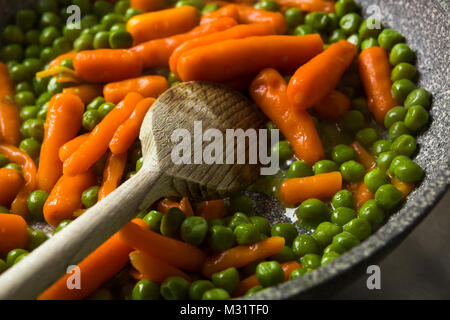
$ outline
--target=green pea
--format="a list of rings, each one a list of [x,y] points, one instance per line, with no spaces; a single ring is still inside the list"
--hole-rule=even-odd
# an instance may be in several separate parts
[[[126,25],[123,23],[117,23],[113,25],[110,30],[111,32],[115,31],[126,30]]]
[[[91,12],[91,1],[89,0],[72,0],[72,4],[75,5],[79,6],[80,10],[81,8],[81,13],[85,15]]]
[[[123,17],[120,15],[116,13],[109,13],[104,16],[103,16],[101,20],[101,24],[105,25],[106,28],[109,29],[115,24],[118,23],[123,23],[125,22]]]
[[[22,171],[22,167],[15,163],[8,163],[8,164],[3,167],[3,168],[7,168],[17,170],[20,174]]]
[[[213,12],[219,9],[220,8],[218,4],[214,3],[208,3],[203,7],[202,12],[203,15],[206,14]]]
[[[347,38],[347,34],[341,29],[336,29],[334,30],[333,30],[328,40],[329,43],[333,43],[337,42],[341,40],[345,40]]]
[[[234,230],[238,225],[251,223],[251,221],[248,217],[248,216],[241,212],[236,212],[232,217],[228,225],[228,227]]]
[[[116,107],[115,106],[113,103],[106,102],[106,103],[101,104],[98,109],[99,115],[100,113],[101,118],[103,118]]]
[[[57,55],[53,49],[52,45],[47,47],[45,47],[41,50],[40,57],[41,60],[46,63],[50,61],[56,57]]]
[[[395,66],[400,63],[404,62],[409,63],[413,63],[415,59],[415,55],[414,53],[408,45],[404,43],[398,43],[392,48],[389,59],[390,59],[390,63],[394,66]]]
[[[42,122],[46,120],[46,117],[48,109],[48,104],[44,104],[39,110],[37,114],[37,119],[42,121]],[[42,132],[42,137],[43,135],[43,130]]]
[[[357,110],[351,110],[349,111],[343,115],[342,121],[342,125],[345,131],[350,132],[355,132],[361,129],[366,125],[364,125],[365,119],[363,113]]]
[[[229,294],[226,290],[219,288],[214,288],[216,289],[211,289],[204,292],[202,296],[202,300],[226,300],[230,299],[230,295]]]
[[[400,136],[404,134],[410,134],[410,131],[403,121],[398,121],[394,123],[393,123],[389,129],[388,134],[388,136],[389,140],[393,141]]]
[[[28,69],[23,66],[24,65],[19,64],[12,67],[10,73],[11,78],[16,82],[18,82],[25,81],[30,79],[31,75],[28,70]]]
[[[232,211],[235,212],[242,212],[246,214],[251,214],[253,210],[253,202],[248,196],[244,195],[238,195],[230,198],[230,206]]]
[[[387,184],[380,186],[377,190],[375,194],[375,200],[379,206],[385,210],[390,211],[394,209],[399,205],[403,198],[402,194],[396,187],[391,184]]]
[[[196,216],[192,216],[185,219],[181,225],[181,237],[185,242],[195,246],[199,246],[202,243],[206,236],[208,231],[208,223],[204,218]]]
[[[300,36],[306,35],[308,34],[312,34],[314,33],[314,29],[310,26],[305,24],[304,25],[300,25],[295,28],[294,33],[295,35]]]
[[[92,5],[92,11],[96,16],[100,18],[113,11],[113,7],[111,3],[107,1],[95,1]]]
[[[6,263],[8,267],[12,267],[16,262],[17,259],[21,256],[25,254],[25,255],[29,253],[27,250],[23,249],[14,249],[8,252],[6,259]]]
[[[132,300],[158,300],[160,295],[160,288],[159,286],[156,282],[146,279],[137,282],[132,291],[132,297],[131,295]]]
[[[21,141],[19,145],[19,149],[20,149],[28,154],[31,158],[35,159],[39,156],[41,145],[38,141],[33,138],[25,138],[25,139]]]
[[[364,39],[373,38],[377,38],[381,32],[382,29],[381,22],[375,18],[370,18],[363,20],[360,26],[358,31],[360,36]]]
[[[355,206],[355,201],[352,194],[349,190],[344,189],[339,191],[333,196],[333,197],[331,201],[332,208],[335,209],[342,207],[351,208],[352,210]]]
[[[23,9],[25,10],[20,10],[16,13],[15,18],[15,22],[21,29],[25,31],[33,28],[37,21],[37,15],[34,10],[27,9]]]
[[[343,180],[349,182],[354,182],[361,181],[365,173],[365,169],[363,165],[353,160],[349,160],[351,161],[344,162],[340,167],[340,171],[342,175]]]
[[[281,266],[278,262],[274,261],[266,261],[258,264],[256,271],[256,276],[259,282],[263,287],[267,287],[274,286],[280,283],[284,282],[284,272]]]
[[[215,252],[219,252],[223,251],[232,247],[235,241],[235,236],[232,229],[224,226],[218,225],[214,225],[209,228],[207,239],[209,247]]]
[[[329,252],[324,254],[321,259],[321,265],[324,265],[339,257],[340,255],[339,253],[332,251]]]
[[[39,45],[40,30],[36,29],[32,29],[27,31],[24,36],[25,36],[25,42],[30,45]]]
[[[36,5],[36,10],[37,8],[38,12],[42,14],[48,11],[55,12],[59,11],[58,10],[58,2],[55,0],[39,0]]]
[[[109,38],[109,44],[112,49],[128,48],[132,46],[133,42],[133,39],[131,35],[128,31],[124,30],[117,30],[119,31],[114,31],[110,33]]]
[[[246,223],[248,224],[241,224],[237,226],[234,230],[235,237],[238,244],[252,244],[258,242],[260,238],[260,234],[256,226],[250,223]]]
[[[329,32],[333,32],[334,30],[338,28],[339,24],[340,17],[334,12],[330,12],[332,13],[328,13],[329,22],[327,27],[327,31]]]
[[[321,201],[317,199],[308,199],[303,201],[295,213],[300,221],[322,221],[326,220],[329,216],[329,208]]]
[[[348,35],[358,32],[359,27],[362,21],[363,20],[359,14],[355,13],[348,13],[341,18],[339,24],[342,30]]]
[[[366,219],[362,218],[355,218],[343,226],[343,230],[352,234],[361,241],[365,240],[366,239],[371,235],[372,231],[371,224]]]
[[[307,254],[302,257],[301,262],[303,268],[307,268],[314,269],[318,268],[321,264],[321,256],[317,254]]]
[[[315,238],[312,236],[308,234],[299,234],[294,240],[292,244],[292,250],[295,255],[298,259],[309,253],[319,253],[319,246]]]
[[[92,131],[96,125],[100,122],[102,117],[101,117],[100,113],[96,110],[88,110],[83,114],[82,121],[82,125],[84,129],[88,131]]]
[[[64,219],[66,220],[63,220],[59,223],[54,232],[55,233],[59,232],[60,231],[69,225],[73,220],[69,219]]]
[[[278,154],[280,163],[283,163],[291,158],[292,158],[293,154],[290,144],[287,140],[284,140],[280,141],[272,147],[271,152],[276,154],[277,152]]]
[[[301,277],[307,273],[307,269],[305,268],[299,268],[292,271],[289,277],[289,281],[290,280],[296,279]]]
[[[94,186],[90,187],[84,191],[83,192],[81,197],[81,201],[85,208],[89,208],[93,206],[97,203],[98,199],[98,195],[99,187],[97,186]]]
[[[291,247],[285,245],[281,251],[274,255],[270,257],[270,260],[274,260],[280,262],[280,263],[292,261],[296,260],[296,256],[291,248]]]
[[[371,37],[367,39],[364,39],[361,43],[361,50],[364,50],[368,48],[378,46],[378,42],[376,38]]]
[[[114,12],[118,14],[123,15],[127,12],[126,11],[130,6],[130,1],[128,0],[121,0],[117,2],[114,7]]]
[[[39,43],[44,46],[47,46],[52,44],[54,40],[60,36],[61,35],[59,30],[54,26],[48,26],[42,30],[39,39]]]
[[[9,161],[8,157],[4,156],[6,155],[0,154],[0,167],[3,167],[9,163]],[[269,233],[270,231],[270,225],[269,227]],[[2,209],[3,211],[3,208]]]
[[[335,8],[336,14],[340,17],[344,16],[345,14],[353,12],[357,10],[357,5],[354,0],[337,0],[335,4]]]
[[[80,35],[81,31],[76,24],[70,23],[72,24],[66,24],[63,28],[63,36],[67,39],[72,42],[76,40]]]
[[[39,24],[41,28],[44,28],[49,26],[53,26],[59,28],[61,27],[62,23],[62,21],[60,17],[56,14],[52,12],[45,12],[41,17]]]
[[[335,243],[332,243],[326,247],[323,251],[323,254],[326,254],[331,252],[335,252],[341,254],[345,253],[347,250],[341,246]]]
[[[287,10],[286,10],[284,14],[287,23],[290,28],[294,28],[304,22],[304,16],[302,12],[297,8],[291,8]]]
[[[10,44],[12,45],[7,45],[2,47],[0,52],[0,56],[2,60],[6,62],[15,63],[15,65],[20,65],[16,62],[22,60],[23,56],[23,49],[21,45],[15,44]],[[11,66],[10,68],[9,66],[10,73],[11,73],[13,66]],[[20,80],[19,80],[15,82],[22,81]]]
[[[40,230],[33,230],[29,228],[27,228],[28,237],[27,246],[26,245],[27,250],[31,251],[38,247],[48,239],[48,237],[45,233]]]
[[[314,169],[314,174],[316,175],[331,172],[340,170],[338,164],[333,161],[329,160],[321,160],[317,162],[316,162],[313,167]]]
[[[410,80],[406,79],[402,79],[394,82],[392,86],[392,92],[393,96],[395,99],[399,104],[403,104],[403,103],[409,94],[411,92],[416,88],[415,84]]]
[[[385,152],[390,151],[391,146],[391,142],[383,139],[381,139],[376,141],[375,141],[372,146],[372,150],[371,150],[373,155],[378,156],[382,153]]]
[[[340,233],[333,237],[332,243],[341,247],[345,250],[349,250],[354,247],[360,243],[360,240],[357,238],[352,234],[346,231],[344,231]]]
[[[395,171],[398,166],[402,163],[406,161],[410,161],[412,160],[408,157],[404,155],[397,155],[391,162],[390,166],[389,167],[389,172],[394,175],[395,175]]]
[[[58,81],[58,77],[55,76],[50,79],[48,84],[47,87],[47,91],[53,95],[57,93],[58,93],[62,92],[63,88],[63,84],[59,83]]]
[[[141,14],[143,13],[139,10],[135,8],[129,8],[128,10],[127,8],[125,15],[124,14],[124,19],[127,21],[133,17],[137,15]]]
[[[38,58],[40,57],[41,49],[39,45],[32,44],[32,45],[27,46],[25,50],[24,54],[26,58]]]
[[[141,157],[137,160],[136,165],[136,172],[137,172],[142,168],[143,164],[143,157]]]
[[[180,231],[181,226],[185,218],[184,214],[179,208],[173,207],[168,210],[163,216],[161,222],[160,230],[161,234],[165,236],[174,238],[178,236]]]
[[[373,143],[379,139],[379,136],[377,131],[373,128],[366,128],[359,130],[356,134],[356,140],[364,146],[366,147],[370,147]]]
[[[357,212],[353,209],[346,207],[338,207],[332,212],[331,219],[332,223],[342,227],[343,226],[351,220],[357,217]]]
[[[391,150],[396,152],[397,154],[404,155],[408,156],[408,157],[412,155],[416,149],[416,142],[415,138],[410,135],[406,134],[403,134],[395,139],[392,144],[391,149]]]
[[[385,151],[387,152],[382,152],[382,153],[378,155],[378,157],[376,161],[378,167],[382,169],[387,170],[389,167],[392,161],[397,155],[397,153],[393,151]]]
[[[175,6],[176,8],[188,5],[197,8],[198,10],[202,10],[205,5],[205,4],[203,1],[199,0],[180,0],[176,2]]]
[[[106,31],[100,31],[94,36],[93,43],[93,48],[96,49],[106,48],[110,48],[109,40],[110,34],[110,32]]]
[[[23,32],[18,26],[14,25],[8,25],[3,29],[2,34],[2,39],[4,43],[9,44],[22,44],[24,41],[24,36]]]
[[[424,172],[422,168],[416,163],[415,162],[410,160],[411,161],[404,161],[399,164],[395,170],[394,174],[400,181],[408,183],[413,183],[418,182],[423,179]]]
[[[269,222],[266,218],[258,216],[253,216],[249,218],[252,224],[256,227],[260,234],[265,234],[263,235],[269,236],[271,231],[271,227]]]
[[[347,42],[348,41],[353,44],[357,47],[358,51],[361,49],[361,45],[362,41],[361,38],[358,33],[355,33],[351,35],[347,38]]]
[[[101,96],[95,98],[86,106],[86,110],[97,110],[104,102],[105,104],[105,99]]]
[[[215,288],[214,284],[211,281],[207,280],[196,280],[191,283],[188,294],[190,300],[201,300],[202,297],[205,292],[211,290]]]
[[[50,78],[48,77],[42,78],[38,78],[34,77],[32,81],[34,90],[38,95],[42,94],[46,91]]]
[[[49,195],[46,191],[42,190],[34,190],[28,197],[27,202],[27,206],[30,213],[33,218],[37,220],[42,220],[43,218],[43,207]]]
[[[338,164],[341,164],[347,161],[354,160],[356,160],[357,154],[356,156],[356,152],[352,148],[347,145],[341,144],[339,144],[334,147],[332,151],[332,160]]]
[[[73,59],[63,59],[65,60],[61,61],[60,66],[63,67],[68,68],[74,70],[73,61]]]
[[[319,224],[315,230],[313,235],[316,240],[316,241],[320,247],[324,247],[328,245],[332,242],[333,237],[341,232],[342,232],[342,228],[338,225],[334,223],[328,222],[327,221]]]
[[[17,93],[15,96],[15,101],[21,106],[33,105],[34,104],[36,99],[34,93],[30,91],[24,91]]]
[[[405,120],[404,119],[406,114],[406,108],[399,106],[398,106],[389,110],[386,114],[384,121],[384,126],[388,129],[396,122]]]
[[[377,189],[381,186],[390,182],[390,178],[389,177],[384,170],[380,169],[375,169],[370,171],[366,174],[364,178],[364,182],[369,190],[370,192],[375,193]]]
[[[84,35],[80,35],[74,42],[73,46],[74,48],[77,52],[87,50],[92,50],[93,48],[93,41],[94,39],[92,35],[88,34],[82,34]]]
[[[311,166],[307,163],[299,160],[300,161],[294,161],[290,166],[286,174],[286,175],[288,179],[304,177],[308,176],[312,176],[314,174]]]
[[[308,13],[305,17],[305,24],[311,26],[312,29],[319,31],[325,31],[328,25],[330,19],[326,13],[322,12],[310,12],[312,13]]]
[[[422,88],[417,88],[409,93],[409,94],[404,102],[405,107],[408,108],[415,105],[420,105],[425,108],[428,109],[431,105],[431,94],[426,90]]]
[[[297,236],[298,232],[294,225],[290,223],[278,223],[274,225],[273,225],[271,229],[271,236],[276,236],[283,237],[285,240],[285,244],[289,246],[291,246],[292,243]]]
[[[149,227],[149,229],[155,232],[160,232],[160,228],[163,215],[161,212],[154,210],[151,211],[145,215],[143,219]]]
[[[176,82],[180,81],[180,79],[172,72],[170,72],[168,76],[168,81],[169,85],[171,85]]]
[[[231,293],[236,290],[239,284],[240,280],[239,274],[236,268],[232,267],[219,272],[213,274],[212,277],[212,281],[215,287],[223,289],[230,293]]]
[[[403,79],[413,80],[415,77],[417,73],[416,69],[413,65],[409,63],[403,62],[404,63],[400,63],[395,66],[391,73],[391,80],[394,82]]]
[[[260,285],[256,285],[258,286],[255,286],[250,289],[246,292],[245,296],[250,296],[254,294],[263,290],[264,288]]]
[[[36,58],[28,58],[24,60],[22,64],[27,69],[30,74],[34,74],[40,70],[42,66],[40,60]]]
[[[405,125],[412,131],[416,131],[422,128],[427,124],[429,119],[429,115],[426,109],[420,105],[416,105],[408,108],[406,114],[404,121]]]
[[[405,41],[405,38],[398,32],[392,29],[387,28],[382,31],[378,37],[378,42],[382,48],[383,48],[389,51],[393,48],[393,46],[397,44]]]
[[[165,279],[162,283],[160,287],[160,293],[163,298],[167,300],[182,300],[186,299],[188,294],[189,288],[189,282],[185,279],[181,277],[170,277]]]
[[[383,222],[385,217],[383,209],[380,207],[374,199],[370,199],[363,204],[359,210],[358,215],[359,219],[360,218],[366,219],[370,224],[373,231],[380,227]]]

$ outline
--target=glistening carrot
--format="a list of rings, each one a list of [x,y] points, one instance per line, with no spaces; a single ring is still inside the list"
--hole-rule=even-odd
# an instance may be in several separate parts
[[[49,64],[49,69],[59,66],[61,62],[67,59],[74,59],[77,53],[75,50],[73,50],[66,53],[60,55],[53,59]]]
[[[403,198],[405,198],[414,190],[415,186],[413,183],[409,183],[403,182],[399,180],[395,177],[394,176],[391,180],[392,185],[393,185],[398,189],[400,190],[403,196]]]
[[[127,264],[129,260],[128,256],[132,249],[121,241],[116,233],[78,264],[80,275],[80,288],[76,289],[68,286],[68,282],[72,284],[70,277],[73,276],[74,271],[63,276],[50,287],[41,294],[38,298],[40,300],[80,300],[88,296],[104,283],[115,275]]]
[[[344,94],[336,90],[334,90],[326,96],[321,100],[313,107],[315,115],[320,119],[328,120],[332,120],[340,118],[350,107],[351,103],[349,98]]]
[[[145,68],[148,68],[158,66],[167,66],[169,63],[169,59],[174,50],[180,45],[186,41],[202,36],[216,32],[222,31],[234,26],[237,24],[236,20],[227,17],[215,20],[210,23],[196,27],[188,32],[160,39],[157,39],[145,42],[131,48],[132,51],[138,54],[143,63]]]
[[[68,219],[73,219],[73,212],[82,207],[81,198],[83,191],[97,183],[97,180],[94,169],[89,170],[89,171],[73,176],[64,175],[59,179],[50,193],[44,205],[43,210],[45,220],[51,225],[56,226],[63,220]]]
[[[325,199],[329,199],[342,188],[342,177],[340,172],[334,171],[336,172],[325,173],[307,177],[288,179],[283,182],[280,187],[280,194],[284,203],[288,205],[296,205],[310,198]]]
[[[239,245],[212,256],[209,256],[204,263],[201,271],[204,276],[210,278],[212,274],[226,269],[232,267],[239,268],[247,265],[253,262],[259,261],[264,259],[281,251],[284,246],[285,242],[284,238],[275,236],[250,245]]]
[[[0,62],[0,137],[2,142],[13,145],[18,145],[20,141],[20,123],[19,110],[17,106],[14,102],[14,83],[10,77],[8,69],[4,63]]]
[[[145,75],[147,76],[142,76],[117,82],[111,82],[104,86],[103,90],[103,94],[106,101],[111,102],[116,104],[120,101],[130,92],[137,92],[145,98],[150,97],[156,98],[168,88],[168,83],[166,78],[161,76],[155,75]]]
[[[80,135],[69,141],[60,147],[58,154],[60,161],[63,162],[71,155],[88,139],[89,135],[89,133],[85,133],[85,134]]]
[[[202,17],[200,21],[200,25],[203,25],[224,17],[228,17],[234,19],[235,21],[239,21],[239,14],[236,6],[232,4],[228,4],[215,11],[202,15]]]
[[[0,213],[0,254],[7,254],[10,250],[18,248],[23,248],[26,246],[28,237],[27,232],[27,224],[25,220],[20,216],[15,214],[10,214]]]
[[[83,84],[81,85],[65,88],[63,89],[63,93],[69,93],[77,96],[81,99],[84,104],[88,104],[90,102],[95,98],[102,95],[102,86],[98,85],[88,84]]]
[[[190,282],[190,277],[186,273],[175,267],[167,263],[162,260],[155,257],[142,252],[137,250],[130,253],[130,261],[133,266],[139,273],[137,276],[138,280],[144,279],[148,279],[159,283],[163,282],[168,277],[176,276],[184,278]]]
[[[11,162],[16,163],[20,165],[22,169],[22,173],[25,180],[25,183],[15,198],[11,205],[11,212],[26,216],[28,212],[27,201],[29,194],[36,189],[37,183],[36,170],[37,172],[36,166],[33,160],[29,155],[20,149],[12,145],[0,144],[0,154],[6,155]]]
[[[109,153],[108,156],[103,174],[103,181],[101,186],[98,192],[98,202],[104,198],[109,194],[115,190],[120,183],[125,169],[127,158],[127,153],[125,152],[121,154],[117,154]]]
[[[239,19],[239,23],[249,24],[258,23],[267,23],[271,25],[275,33],[280,34],[284,34],[287,29],[287,24],[286,20],[283,15],[279,12],[272,12],[270,11],[257,9],[252,6],[245,5],[235,4],[238,12]]]
[[[160,201],[157,206],[157,210],[162,213],[166,213],[170,208],[175,207],[180,209],[184,213],[186,217],[193,216],[194,214],[192,207],[188,198],[187,197],[183,197],[180,201],[179,203],[175,201],[165,198]]]
[[[191,271],[199,270],[205,260],[206,256],[203,251],[187,243],[163,236],[148,229],[144,229],[132,222],[121,229],[119,233],[120,238],[123,242],[136,249],[160,259],[175,267]]]
[[[252,36],[265,35],[273,34],[273,30],[269,24],[254,24],[250,25],[239,25],[235,26],[223,31],[214,33],[200,37],[189,40],[177,47],[170,57],[169,64],[170,68],[172,72],[176,73],[176,66],[179,58],[183,53],[198,47],[226,40],[235,39],[239,39],[248,37]]]
[[[305,111],[290,108],[286,93],[287,85],[283,77],[275,69],[266,69],[261,71],[257,77],[253,80],[249,90],[250,95],[260,109],[264,112],[266,116],[272,120],[290,143],[297,157],[307,162],[312,165],[319,160],[324,158],[324,153],[322,143],[318,134],[313,120],[309,114]]]
[[[335,11],[335,1],[331,0],[276,0],[277,3],[284,7],[291,8],[297,8],[302,11],[309,12],[317,12],[315,11],[322,12],[331,13]]]
[[[159,10],[167,6],[167,1],[165,0],[131,0],[130,5],[133,8],[135,8],[143,12],[146,12]]]
[[[71,175],[76,175],[80,173],[85,172],[106,152],[110,141],[118,127],[130,116],[138,102],[142,100],[142,96],[134,91],[126,95],[124,100],[117,105],[112,111],[108,113],[102,121],[93,129],[88,138],[69,158],[64,161],[63,170],[64,174]]]
[[[196,210],[196,215],[204,218],[208,220],[210,219],[217,218],[223,218],[227,213],[227,208],[223,201],[221,200],[212,200],[208,201],[204,201],[199,204]]]
[[[355,141],[349,145],[353,148],[357,155],[357,160],[365,167],[366,171],[368,171],[376,167],[376,160],[359,142]]]
[[[167,37],[186,32],[198,25],[200,18],[200,14],[198,10],[192,6],[183,6],[178,8],[174,8],[137,15],[128,20],[126,27],[128,32],[133,36],[134,42],[136,44],[155,39]]]
[[[358,186],[358,187],[354,193],[354,196],[356,205],[356,209],[359,210],[364,203],[369,200],[374,198],[374,194],[370,192],[363,180],[362,180]]]
[[[318,33],[313,35],[299,36],[275,35],[250,37],[242,39],[235,39],[227,40],[196,48],[184,53],[179,57],[177,65],[177,72],[183,81],[201,80],[210,81],[223,81],[236,79],[242,76],[253,75],[265,68],[272,68],[284,70],[290,70],[295,68],[304,63],[322,51],[323,43]]]
[[[344,72],[350,65],[357,52],[355,45],[345,40],[342,40],[329,46],[325,51],[313,58],[298,69],[292,77],[289,83],[287,92],[289,100],[293,107],[301,110],[305,110],[315,105],[331,92],[335,88]]]
[[[24,184],[24,181],[21,175],[17,170],[8,168],[0,168],[0,205],[4,206],[9,207],[11,203],[17,195],[20,190]]]
[[[82,119],[84,108],[83,103],[78,96],[68,93],[61,93],[52,97],[50,101],[45,124],[44,137],[40,154],[38,172],[38,185],[39,189],[50,192],[62,174],[62,163],[59,157],[59,149],[67,142],[74,138],[77,134],[81,127]]]
[[[101,83],[117,81],[137,77],[142,73],[142,62],[138,55],[130,50],[122,49],[99,49],[95,50],[81,51],[75,57],[73,62],[75,71],[78,76],[84,80],[90,82]]]
[[[383,123],[386,113],[391,109],[397,105],[391,91],[392,86],[391,73],[391,67],[387,52],[382,48],[377,46],[375,47],[367,48],[360,53],[358,61],[360,78],[361,78],[367,98],[369,109],[373,114],[378,123]]]

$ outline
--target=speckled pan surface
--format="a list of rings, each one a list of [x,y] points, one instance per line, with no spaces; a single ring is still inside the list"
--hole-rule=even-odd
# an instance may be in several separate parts
[[[426,172],[426,177],[422,184],[409,196],[408,200],[399,212],[392,216],[389,222],[363,243],[325,266],[296,280],[284,283],[272,289],[266,290],[252,297],[258,299],[323,298],[346,284],[351,278],[361,274],[369,264],[376,263],[398,245],[407,235],[431,210],[443,194],[450,182],[450,37],[450,0],[363,0],[358,2],[363,6],[365,15],[367,15],[366,9],[372,5],[378,6],[384,25],[396,29],[406,36],[408,43],[417,54],[417,65],[421,75],[419,85],[433,93],[433,105],[431,111],[432,125],[418,137],[420,149],[416,159]],[[282,220],[282,208],[266,196],[255,196],[258,200],[257,212],[276,221]],[[0,27],[4,25],[16,10],[32,4],[34,0],[0,0]]]

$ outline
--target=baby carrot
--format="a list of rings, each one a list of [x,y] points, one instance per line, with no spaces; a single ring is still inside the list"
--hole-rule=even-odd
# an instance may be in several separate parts
[[[324,153],[322,143],[318,134],[313,120],[309,114],[305,111],[290,108],[286,93],[287,87],[286,81],[276,70],[270,69],[266,69],[261,71],[252,83],[250,88],[249,93],[256,105],[264,112],[266,116],[272,120],[290,143],[295,153],[298,158],[307,162],[312,165],[319,160],[324,158]]]
[[[141,94],[144,98],[151,97],[156,98],[168,88],[168,83],[165,77],[156,75],[147,75],[131,79],[129,79],[117,82],[111,82],[104,86],[103,90],[103,94],[106,101],[111,102],[116,104],[124,98],[128,93],[133,91]]]
[[[74,58],[77,53],[75,50],[73,50],[66,53],[60,55],[53,59],[49,64],[49,69],[59,66],[61,62],[67,59],[74,59]]]
[[[13,145],[18,145],[20,141],[20,123],[19,110],[14,101],[14,84],[11,78],[10,79],[8,68],[4,63],[0,62],[0,134],[1,140],[5,143]]]
[[[200,18],[200,14],[198,10],[192,6],[181,6],[183,7],[174,8],[137,15],[128,20],[126,27],[128,32],[133,36],[134,42],[136,44],[155,39],[167,37],[186,32],[198,25]]]
[[[131,48],[132,51],[138,54],[143,63],[145,68],[148,68],[158,66],[165,66],[169,64],[169,59],[174,50],[180,45],[186,41],[202,36],[216,32],[222,31],[234,26],[237,24],[236,20],[228,17],[224,17],[210,22],[210,23],[196,27],[188,32],[160,39],[157,39],[145,42]]]
[[[80,273],[80,289],[71,289],[67,284],[73,274],[69,273],[63,276],[38,297],[39,300],[80,300],[88,296],[104,283],[115,275],[130,261],[128,256],[132,249],[121,241],[116,233],[79,263],[78,265]]]
[[[63,89],[63,93],[69,93],[77,96],[81,99],[84,104],[88,104],[90,102],[95,98],[102,95],[102,86],[98,85],[88,84],[83,84],[81,85],[65,88]]]
[[[391,68],[387,52],[382,47],[372,47],[364,50],[360,53],[358,61],[360,78],[361,78],[367,98],[369,109],[373,114],[378,123],[383,123],[386,113],[391,109],[397,105],[397,103],[392,94],[391,90],[392,86],[391,73]]]
[[[17,195],[20,190],[24,184],[24,181],[21,175],[17,170],[8,168],[0,168],[0,205],[4,206],[9,207],[11,203]]]
[[[304,63],[323,50],[323,42],[318,34],[311,35],[301,36],[275,35],[250,37],[242,39],[233,39],[211,44],[193,49],[181,55],[178,60],[177,67],[177,72],[183,81],[201,80],[210,81],[223,81],[235,79],[242,76],[253,75],[265,68],[272,68],[284,70],[288,70],[293,69]]]
[[[322,99],[313,107],[314,113],[319,119],[332,120],[337,119],[343,115],[350,107],[351,103],[349,98],[344,94],[336,90],[334,90]]]
[[[83,103],[78,96],[68,93],[61,93],[52,97],[50,101],[47,115],[45,125],[44,137],[40,154],[38,172],[38,185],[39,189],[50,192],[62,174],[62,163],[58,155],[60,147],[76,136],[81,127],[82,119],[84,108]]]
[[[10,250],[18,248],[23,248],[26,246],[28,237],[27,232],[27,224],[25,220],[21,216],[14,214],[10,214],[0,213],[0,254],[7,254]]]
[[[325,199],[329,199],[342,188],[342,177],[340,172],[336,171],[335,172],[331,172],[307,177],[288,179],[283,182],[280,187],[280,194],[284,203],[288,205],[296,205],[310,198]]]
[[[328,0],[276,0],[277,3],[284,7],[291,8],[297,8],[305,12],[322,12],[331,13],[335,11],[335,2]]]
[[[57,182],[51,191],[44,205],[43,210],[45,220],[51,225],[56,226],[63,220],[68,219],[73,219],[73,213],[82,206],[81,198],[83,191],[97,183],[97,180],[94,168],[88,171],[74,176],[63,175]]]
[[[108,156],[103,174],[103,181],[101,186],[98,192],[98,201],[100,201],[104,198],[109,194],[115,190],[120,183],[125,169],[127,158],[127,152],[121,154],[117,154],[109,153]]]
[[[362,180],[358,186],[358,187],[354,193],[354,196],[356,205],[356,209],[359,210],[364,203],[369,200],[374,198],[374,194],[370,192],[363,180]]]
[[[132,247],[145,253],[160,259],[173,266],[182,269],[192,271],[199,270],[201,267],[206,257],[205,253],[201,250],[187,243],[167,237],[163,236],[148,229],[144,229],[132,222],[121,229],[119,233],[120,239],[125,243]]]
[[[344,72],[350,65],[357,52],[355,45],[345,40],[342,40],[331,45],[324,51],[297,69],[297,70],[290,80],[287,91],[289,100],[293,107],[298,109],[305,110],[315,105],[326,96],[335,88]]]
[[[80,51],[75,57],[73,61],[75,71],[77,75],[84,80],[90,82],[101,83],[117,81],[137,77],[142,73],[142,61],[140,60],[138,55],[130,50],[122,49],[98,49],[96,50]]]
[[[370,171],[371,169],[375,168],[376,164],[376,160],[359,142],[355,141],[349,145],[352,147],[356,153],[358,162],[359,162],[365,167],[366,171]]]
[[[271,25],[275,33],[280,34],[284,34],[287,29],[287,24],[286,20],[283,15],[279,12],[274,12],[263,10],[257,9],[252,6],[246,5],[235,4],[238,12],[239,19],[239,23],[249,24],[256,23],[267,23]]]
[[[204,201],[199,204],[196,211],[196,215],[204,218],[208,220],[210,219],[217,218],[223,218],[227,213],[227,208],[223,201],[221,200],[212,200],[208,201]]]
[[[228,4],[217,10],[203,15],[200,21],[200,25],[206,24],[218,19],[225,17],[228,17],[234,19],[235,21],[239,21],[239,14],[237,8],[234,4]]]
[[[188,198],[187,197],[183,197],[180,201],[179,203],[175,201],[165,198],[160,201],[157,206],[157,210],[162,213],[166,213],[170,208],[175,207],[180,209],[184,213],[186,217],[193,216],[194,214],[193,210]]]
[[[415,186],[413,183],[409,183],[403,182],[399,180],[395,177],[394,176],[391,180],[392,185],[393,185],[398,189],[400,190],[403,196],[403,198],[405,198],[414,190]]]
[[[194,216],[194,213],[192,207],[188,198],[189,197],[184,197],[180,200],[180,204],[179,206],[180,210],[184,213],[186,217],[193,216]]]
[[[226,269],[232,267],[239,268],[247,265],[253,262],[260,261],[281,251],[284,246],[285,242],[284,238],[275,236],[250,245],[239,245],[212,256],[209,256],[204,263],[201,271],[204,276],[210,278],[212,274]]]
[[[158,10],[163,9],[166,5],[167,7],[167,1],[165,0],[131,0],[130,5],[130,7],[135,8],[143,12],[155,11]]]
[[[76,175],[87,171],[107,150],[110,141],[118,127],[127,119],[133,111],[137,103],[142,100],[142,96],[135,92],[131,92],[110,112],[104,118],[93,130],[86,141],[68,158],[64,161],[63,168],[64,174],[71,175]]]
[[[58,155],[61,162],[63,162],[72,154],[86,141],[89,136],[89,132],[84,134],[80,135],[62,145],[59,150]]]
[[[0,154],[5,154],[11,162],[16,163],[20,165],[22,169],[22,174],[25,180],[25,183],[15,198],[11,205],[11,212],[26,216],[28,212],[27,201],[29,194],[36,189],[37,183],[36,170],[37,172],[36,166],[34,162],[29,155],[20,149],[12,145],[0,144]]]
[[[137,276],[139,280],[144,279],[148,279],[160,283],[164,281],[168,277],[176,276],[184,278],[190,282],[190,277],[186,273],[175,267],[167,263],[162,260],[138,250],[129,253],[130,261],[132,265],[139,273]]]
[[[231,39],[239,39],[248,37],[253,36],[264,35],[268,35],[273,34],[272,27],[268,24],[254,24],[250,25],[239,25],[235,26],[223,31],[214,33],[200,37],[189,40],[177,47],[170,57],[169,64],[170,68],[172,72],[176,73],[176,67],[178,59],[183,53],[193,49],[199,47],[213,43]]]

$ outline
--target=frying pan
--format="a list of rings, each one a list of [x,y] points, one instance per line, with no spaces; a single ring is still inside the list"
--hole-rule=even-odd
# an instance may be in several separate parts
[[[390,217],[387,223],[369,238],[337,259],[318,269],[298,279],[284,283],[252,296],[252,299],[299,299],[326,298],[366,271],[367,266],[378,263],[405,239],[408,235],[432,209],[445,192],[450,182],[450,60],[450,0],[359,0],[365,15],[380,14],[383,25],[394,29],[405,35],[408,43],[417,54],[417,67],[420,73],[419,86],[429,90],[433,96],[433,102],[430,114],[431,124],[418,135],[419,151],[414,159],[425,169],[426,175],[421,185],[410,194],[406,202],[399,211]],[[283,208],[272,198],[259,194],[250,194],[257,204],[256,213],[264,216],[273,222],[288,221]],[[0,0],[0,8],[1,16],[0,27],[4,26],[18,9],[32,6],[35,1],[29,0]],[[44,224],[33,224],[35,228],[45,229]]]

